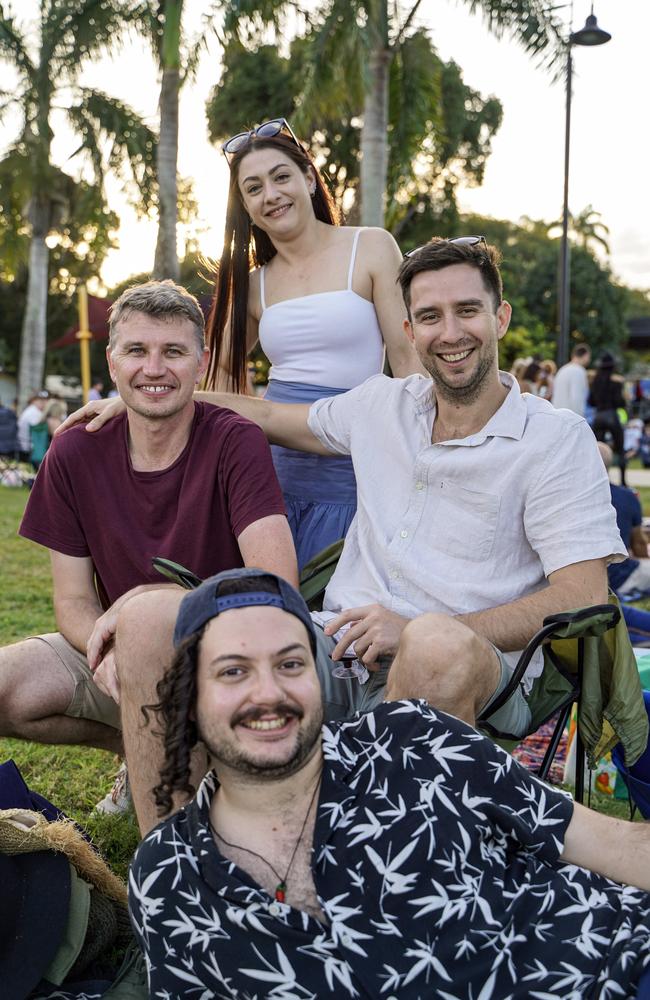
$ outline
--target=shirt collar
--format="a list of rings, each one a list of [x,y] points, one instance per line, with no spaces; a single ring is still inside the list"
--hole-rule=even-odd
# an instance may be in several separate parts
[[[499,378],[502,385],[509,389],[508,394],[503,402],[484,427],[474,434],[460,440],[442,442],[443,445],[456,445],[472,446],[482,444],[488,437],[501,437],[519,440],[523,436],[527,419],[527,407],[517,382],[511,374],[499,370]],[[405,389],[416,401],[416,415],[423,415],[435,410],[435,393],[431,380],[421,376],[415,376],[405,381]]]

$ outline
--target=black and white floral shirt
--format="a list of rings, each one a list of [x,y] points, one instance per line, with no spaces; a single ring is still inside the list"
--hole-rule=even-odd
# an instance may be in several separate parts
[[[130,907],[136,934],[147,959],[151,996],[161,1000],[222,998],[292,1000],[336,998],[477,1000],[556,997],[571,1000],[634,997],[641,970],[650,964],[650,895],[562,863],[558,858],[573,808],[569,798],[539,782],[490,741],[456,719],[411,701],[383,704],[372,713],[324,728],[324,767],[314,838],[312,874],[327,925],[270,898],[248,875],[220,854],[208,826],[209,806],[217,784],[215,774],[206,776],[193,802],[150,833],[137,850],[130,874]]]

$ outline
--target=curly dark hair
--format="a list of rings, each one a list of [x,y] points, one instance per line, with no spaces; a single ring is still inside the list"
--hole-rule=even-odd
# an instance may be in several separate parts
[[[163,738],[164,760],[160,772],[160,782],[152,789],[158,813],[161,817],[171,812],[173,807],[173,794],[178,791],[193,796],[195,788],[190,781],[192,751],[200,740],[194,716],[197,696],[197,679],[199,648],[208,621],[204,626],[179,644],[170,665],[156,687],[158,702],[141,707],[147,726],[151,720],[151,715],[155,715],[162,725],[162,730],[154,734]],[[260,591],[278,594],[279,590],[274,578],[261,571],[258,576],[224,580],[218,586],[218,596]]]
[[[205,626],[180,644],[169,667],[157,685],[156,692],[159,699],[157,703],[143,706],[142,711],[149,725],[151,712],[162,722],[163,730],[155,734],[163,737],[164,761],[160,771],[160,783],[152,789],[159,817],[168,814],[172,809],[172,796],[175,791],[182,791],[191,796],[195,790],[189,779],[191,771],[191,754],[198,741],[197,726],[192,717],[196,703],[197,669],[199,647]]]

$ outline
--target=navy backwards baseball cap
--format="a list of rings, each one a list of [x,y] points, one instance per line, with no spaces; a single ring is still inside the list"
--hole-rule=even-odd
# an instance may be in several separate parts
[[[174,632],[174,645],[176,646],[199,630],[209,621],[224,611],[253,606],[269,606],[276,607],[298,618],[306,627],[312,652],[315,658],[317,650],[316,635],[308,608],[300,593],[289,583],[273,573],[253,568],[238,568],[222,572],[208,579],[184,597],[179,609]],[[278,593],[270,593],[261,589],[219,596],[220,585],[225,582],[256,578],[273,580],[278,589]]]

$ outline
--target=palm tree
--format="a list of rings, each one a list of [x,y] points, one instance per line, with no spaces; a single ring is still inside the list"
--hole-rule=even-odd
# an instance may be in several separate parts
[[[81,86],[78,81],[84,67],[103,53],[113,50],[130,25],[141,15],[135,0],[42,0],[36,25],[22,27],[15,17],[0,7],[0,57],[12,65],[19,82],[13,91],[3,93],[4,107],[15,106],[20,116],[19,134],[5,157],[21,164],[20,180],[24,188],[23,221],[30,235],[28,291],[22,329],[18,392],[20,403],[42,385],[45,355],[49,249],[46,239],[68,215],[76,181],[52,162],[53,116],[62,115],[79,143],[68,159],[79,157],[80,165],[100,192],[107,169],[124,176],[125,167],[129,167],[128,175],[135,181],[141,197],[148,203],[152,185],[155,136],[130,107],[99,90]]]
[[[383,226],[388,157],[389,103],[389,69],[410,33],[422,0],[333,0],[329,0],[320,24],[320,37],[310,79],[302,103],[307,106],[330,86],[340,87],[343,80],[348,87],[355,87],[360,78],[364,93],[361,144],[361,222],[365,225]],[[546,0],[467,0],[470,11],[482,11],[489,29],[499,36],[508,31],[533,55],[549,52],[551,61],[563,50],[562,24],[556,13],[557,9]]]
[[[595,242],[604,250],[605,254],[609,256],[610,250],[608,238],[610,230],[602,221],[601,213],[595,210],[592,205],[588,205],[577,215],[569,214],[569,230],[572,240],[577,244],[587,250],[591,250],[591,244]],[[562,231],[562,220],[560,219],[546,225],[547,236]]]
[[[179,269],[177,245],[178,189],[177,173],[179,106],[179,94],[181,83],[181,55],[183,0],[162,0],[156,6],[151,24],[154,29],[154,47],[157,53],[161,72],[159,140],[157,151],[157,170],[159,222],[154,264],[154,278],[169,278],[178,281]]]
[[[244,28],[263,28],[271,23],[277,24],[277,16],[285,7],[290,6],[289,0],[215,0],[203,16],[203,29],[199,38],[187,41],[183,32],[183,0],[151,0],[144,6],[142,28],[150,36],[161,72],[161,86],[159,102],[159,141],[157,151],[157,165],[159,223],[154,265],[154,277],[179,279],[177,243],[178,202],[179,198],[177,168],[180,87],[195,72],[207,32],[214,30],[217,21],[222,15],[223,25],[222,43],[236,36]]]
[[[608,256],[610,250],[608,241],[609,229],[602,221],[601,213],[595,210],[592,205],[587,205],[578,215],[572,218],[572,226],[577,242],[587,250],[592,242],[598,243]]]

